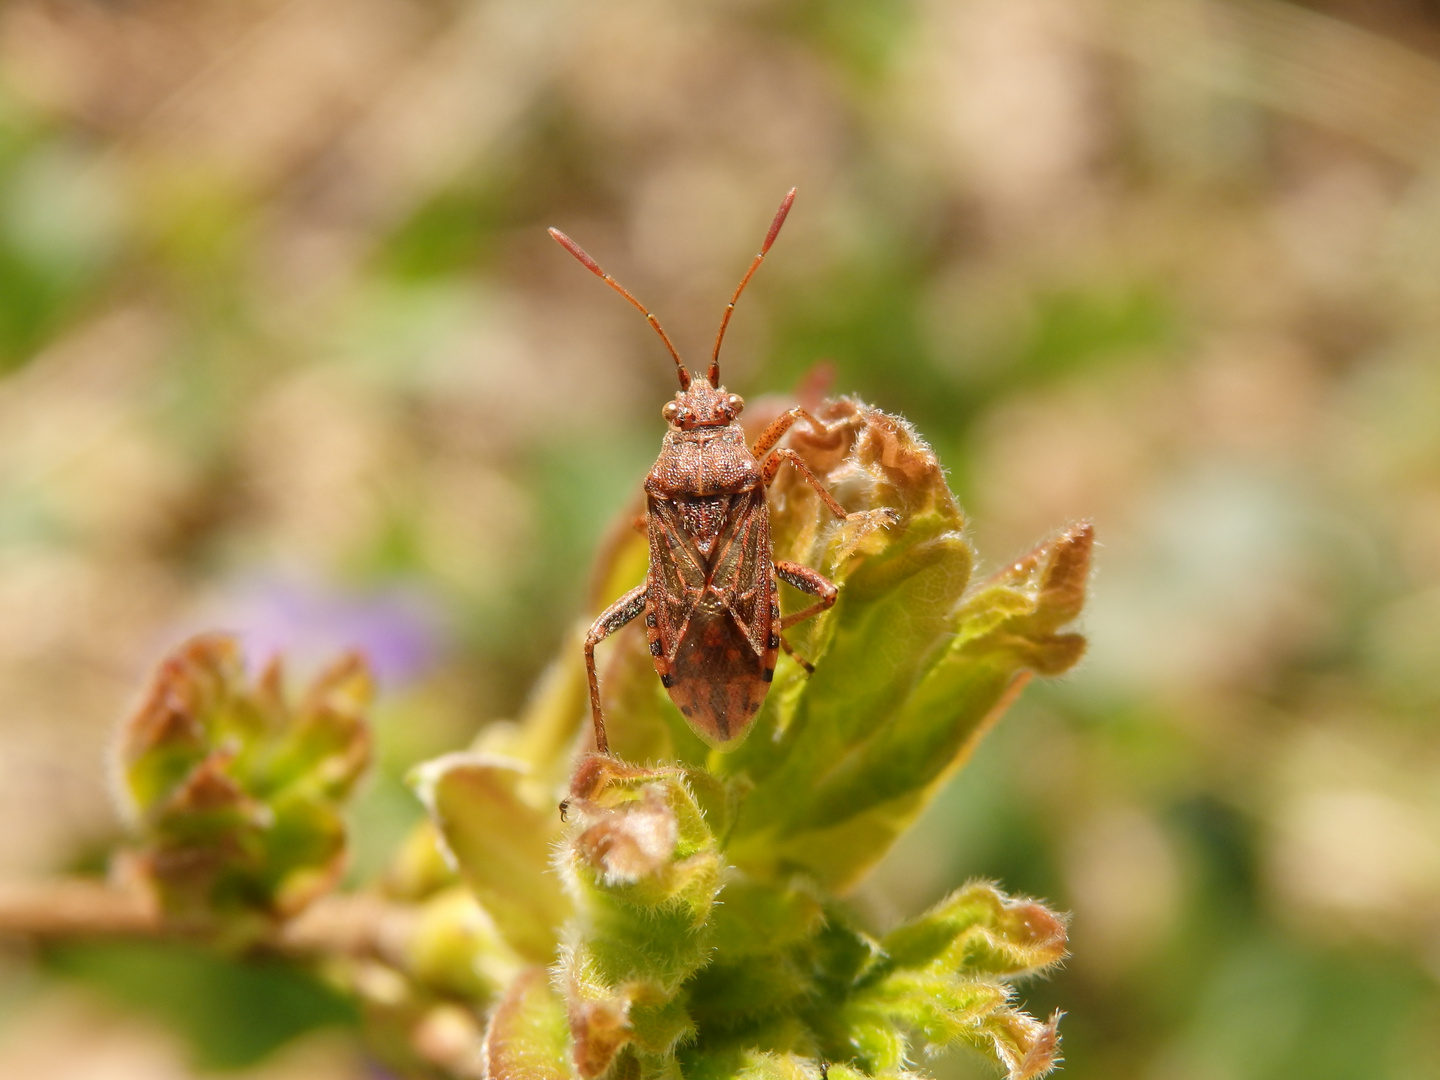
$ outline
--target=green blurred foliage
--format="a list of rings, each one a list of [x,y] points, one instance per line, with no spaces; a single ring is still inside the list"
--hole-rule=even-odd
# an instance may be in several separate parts
[[[323,1027],[354,1026],[360,1018],[351,999],[312,976],[278,960],[225,959],[202,947],[179,944],[127,942],[57,946],[45,956],[45,968],[132,1004],[139,1012],[176,1030],[194,1049],[196,1065],[205,1069],[232,1070],[254,1065],[297,1036]]]

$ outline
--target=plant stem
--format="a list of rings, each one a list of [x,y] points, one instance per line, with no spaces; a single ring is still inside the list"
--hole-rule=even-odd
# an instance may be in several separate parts
[[[0,884],[0,936],[15,936],[41,941],[92,938],[194,938],[200,935],[195,927],[167,922],[156,905],[143,892],[101,882],[73,878]],[[412,920],[412,908],[366,894],[326,896],[292,919],[278,924],[262,946],[296,958],[326,955],[372,956],[390,959],[402,953]]]

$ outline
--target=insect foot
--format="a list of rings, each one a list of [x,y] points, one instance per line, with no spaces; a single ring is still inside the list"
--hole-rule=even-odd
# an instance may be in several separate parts
[[[877,530],[889,529],[899,524],[901,517],[899,510],[886,506],[871,510],[857,511],[849,514],[840,524],[840,534],[835,545],[836,560],[842,562],[851,556],[862,553],[865,548],[865,540]]]

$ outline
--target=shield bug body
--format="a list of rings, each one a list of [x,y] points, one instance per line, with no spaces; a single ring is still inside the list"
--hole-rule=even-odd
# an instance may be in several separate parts
[[[677,367],[680,390],[661,412],[669,425],[659,457],[645,481],[649,565],[646,581],[609,606],[590,627],[584,646],[597,750],[609,753],[593,652],[597,644],[642,614],[655,670],[690,726],[710,744],[723,749],[744,737],[770,686],[779,649],[790,651],[781,631],[834,605],[838,587],[804,564],[773,560],[766,491],[785,462],[796,467],[834,514],[845,518],[847,513],[792,450],[775,446],[790,426],[802,418],[821,431],[823,427],[802,408],[792,408],[775,420],[751,447],[737,421],[744,401],[720,385],[718,355],[735,303],[777,237],[795,196],[793,188],[780,206],[764,242],[725,309],[706,376],[692,378],[656,317],[563,233],[551,228],[552,237],[641,311],[664,342]],[[818,598],[810,606],[782,618],[777,594],[779,580]]]

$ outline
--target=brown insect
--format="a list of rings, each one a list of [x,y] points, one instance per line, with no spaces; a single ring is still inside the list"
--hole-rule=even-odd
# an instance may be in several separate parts
[[[609,753],[594,658],[595,645],[644,613],[650,654],[663,685],[692,728],[710,745],[723,748],[743,738],[767,694],[780,648],[795,656],[781,631],[834,605],[838,587],[807,565],[774,560],[765,491],[787,461],[798,469],[837,517],[848,514],[792,450],[775,447],[788,428],[801,418],[823,432],[823,426],[801,407],[792,408],[773,421],[751,447],[736,419],[745,402],[719,384],[719,351],[736,302],[777,237],[795,198],[794,188],[783,200],[762,246],[726,306],[705,377],[692,377],[656,317],[567,236],[552,227],[549,234],[577,259],[635,306],[660,336],[675,363],[681,389],[661,412],[670,425],[657,461],[645,481],[649,566],[645,583],[625,594],[594,620],[584,645],[597,750]],[[778,596],[779,579],[818,599],[810,606],[782,618]]]

